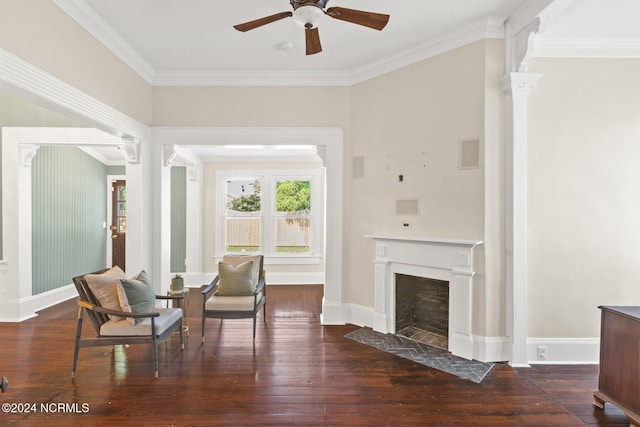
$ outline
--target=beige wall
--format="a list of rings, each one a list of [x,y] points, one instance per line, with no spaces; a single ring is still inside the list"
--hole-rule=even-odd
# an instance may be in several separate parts
[[[131,69],[100,43],[50,0],[39,0],[17,1],[1,0],[0,5],[0,47],[36,66],[106,104],[146,125],[151,124],[151,87]]]
[[[348,130],[350,121],[350,89],[342,87],[154,87],[153,124],[157,126],[189,126],[272,127],[276,126],[339,127]]]
[[[484,172],[482,168],[463,170],[458,169],[458,149],[460,140],[471,138],[484,139],[485,42],[478,42],[435,57],[352,87],[352,154],[364,157],[365,171],[364,177],[350,179],[352,187],[351,216],[351,273],[348,301],[369,307],[373,307],[373,242],[363,236],[369,234],[474,239],[482,240],[484,231]],[[418,216],[399,216],[395,214],[395,199],[419,199],[420,211]],[[412,221],[412,229],[401,229],[401,222]],[[397,182],[400,174],[404,177],[403,183]]]
[[[640,59],[534,59],[529,71],[544,74],[529,100],[528,183],[529,188],[528,209],[528,291],[529,335],[535,337],[599,337],[599,305],[640,305],[640,219],[640,78]]]

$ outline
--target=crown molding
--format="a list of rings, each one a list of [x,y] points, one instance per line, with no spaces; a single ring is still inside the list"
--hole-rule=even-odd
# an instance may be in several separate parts
[[[352,82],[350,73],[337,71],[321,72],[312,72],[262,71],[216,71],[212,72],[202,71],[158,71],[153,81],[153,86],[349,86]]]
[[[143,79],[148,83],[152,85],[155,72],[154,68],[107,23],[91,8],[83,0],[53,0],[53,2],[113,53],[131,68]]]
[[[640,58],[640,40],[596,39],[587,40],[585,39],[550,39],[542,36],[536,38],[535,46],[532,56],[537,57],[593,58]]]
[[[507,17],[489,17],[454,31],[434,41],[398,53],[390,57],[351,70],[341,71],[296,72],[278,71],[176,71],[156,70],[89,6],[83,0],[53,0],[57,5],[152,86],[350,86],[429,58],[456,48],[487,38],[504,38],[504,23]]]
[[[504,25],[507,17],[490,17],[470,24],[433,41],[399,53],[396,55],[371,64],[360,67],[351,73],[351,83],[356,84],[416,63],[472,43],[485,39],[503,39],[505,34]]]

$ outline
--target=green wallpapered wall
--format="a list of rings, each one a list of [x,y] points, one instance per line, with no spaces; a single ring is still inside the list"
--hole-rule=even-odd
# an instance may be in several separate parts
[[[186,271],[185,258],[186,260],[186,167],[172,167],[171,170],[171,272],[177,273]]]
[[[72,277],[105,267],[106,253],[106,233],[103,225],[106,220],[106,184],[107,166],[75,147],[54,147],[42,146],[33,160],[32,173],[32,293],[36,295],[72,283]]]

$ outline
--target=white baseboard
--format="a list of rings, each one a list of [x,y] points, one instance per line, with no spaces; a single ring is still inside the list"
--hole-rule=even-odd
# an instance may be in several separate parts
[[[483,362],[497,362],[508,361],[510,357],[510,350],[511,346],[508,337],[502,336],[493,337],[473,335],[473,359]]]
[[[267,271],[266,279],[267,285],[296,285],[300,284],[304,285],[311,284],[325,284],[325,277],[324,272],[305,272],[301,273],[279,272],[271,272]]]
[[[0,322],[20,322],[36,316],[38,311],[72,298],[78,297],[77,291],[74,285],[70,284],[53,290],[36,295],[25,297],[15,301],[4,301],[0,302]]]
[[[564,338],[530,337],[527,341],[527,356],[530,364],[599,364],[600,338]],[[538,347],[546,347],[546,359],[542,359],[538,358]]]
[[[348,319],[347,308],[345,305],[341,303],[327,302],[323,296],[322,303],[322,313],[320,317],[322,325],[344,325],[349,322],[346,321],[347,317]]]
[[[363,327],[372,327],[373,321],[374,312],[373,308],[351,303],[347,305],[347,313],[346,322],[352,324]]]

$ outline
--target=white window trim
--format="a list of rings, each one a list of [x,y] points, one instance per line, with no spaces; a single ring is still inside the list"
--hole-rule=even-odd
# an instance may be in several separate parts
[[[215,249],[214,259],[216,263],[220,261],[225,253],[225,231],[224,222],[226,206],[226,182],[231,179],[252,179],[259,178],[261,182],[262,207],[261,212],[261,244],[266,264],[277,265],[316,265],[321,263],[321,230],[320,221],[324,221],[321,205],[321,184],[322,174],[319,168],[296,170],[276,169],[270,170],[254,169],[216,169]],[[273,249],[273,233],[269,231],[276,217],[274,201],[275,197],[275,183],[280,180],[308,180],[312,181],[311,204],[311,218],[316,221],[312,223],[311,249],[308,253],[293,255],[285,255],[276,253]]]

